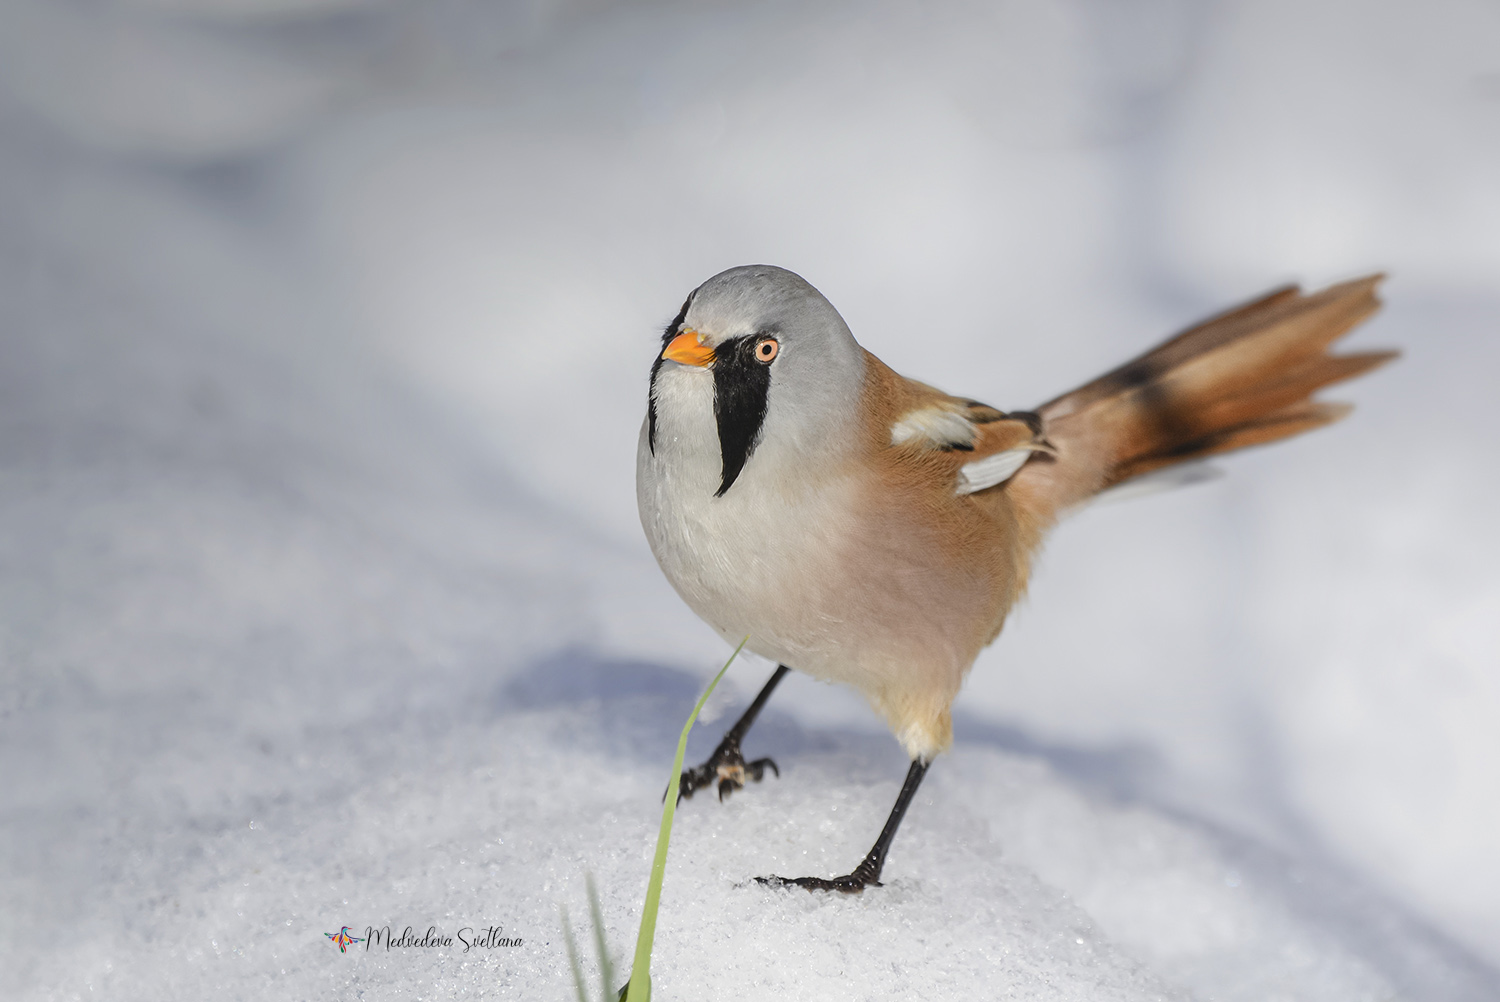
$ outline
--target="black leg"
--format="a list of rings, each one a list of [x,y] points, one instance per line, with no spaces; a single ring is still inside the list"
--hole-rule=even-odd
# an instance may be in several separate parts
[[[725,735],[712,755],[701,766],[683,771],[680,783],[679,800],[683,797],[691,798],[698,790],[717,785],[720,801],[734,790],[743,788],[747,776],[758,783],[767,767],[779,777],[779,770],[772,759],[765,757],[746,764],[739,745],[778,684],[789,671],[786,666],[780,665],[743,715]]]
[[[756,878],[761,883],[776,886],[793,884],[812,890],[836,890],[847,893],[858,893],[868,886],[881,886],[880,877],[887,853],[907,809],[926,772],[928,764],[919,759],[913,761],[901,790],[886,823],[875,844],[861,863],[848,875],[829,879],[808,877],[791,879],[772,877]]]

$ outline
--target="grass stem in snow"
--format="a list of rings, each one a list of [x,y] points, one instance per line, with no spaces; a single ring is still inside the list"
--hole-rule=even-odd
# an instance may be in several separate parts
[[[650,1002],[650,961],[672,825],[675,814],[687,741],[690,732],[708,698],[749,639],[748,635],[734,651],[695,705],[681,732],[665,798],[656,851],[651,870],[630,981],[627,987],[626,1002]]]

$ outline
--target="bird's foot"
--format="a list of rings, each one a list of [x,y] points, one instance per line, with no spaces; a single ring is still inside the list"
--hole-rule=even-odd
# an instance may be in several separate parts
[[[747,779],[759,783],[768,767],[779,779],[779,770],[775,762],[768,757],[746,762],[741,752],[738,740],[727,735],[712,755],[702,765],[682,771],[679,790],[679,802],[683,797],[690,798],[699,790],[716,786],[720,802],[734,791],[743,788]]]
[[[800,878],[784,878],[775,876],[755,878],[759,884],[772,887],[798,886],[811,891],[836,891],[847,894],[860,893],[867,887],[878,887],[883,886],[879,879],[881,866],[868,857],[848,875],[831,878],[804,877]]]

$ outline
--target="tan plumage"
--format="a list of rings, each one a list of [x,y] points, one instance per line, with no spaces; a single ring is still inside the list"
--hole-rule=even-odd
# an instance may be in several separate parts
[[[1059,514],[1106,489],[1174,464],[1277,440],[1337,420],[1348,408],[1311,400],[1313,392],[1392,359],[1394,351],[1331,356],[1329,346],[1377,308],[1376,275],[1307,295],[1285,288],[1190,329],[1125,365],[1032,411],[1008,413],[905,378],[859,347],[832,306],[801,278],[780,269],[754,265],[723,273],[696,289],[671,327],[652,378],[651,408],[639,451],[638,487],[643,525],[662,567],[689,605],[725,636],[791,668],[859,688],[915,761],[883,840],[841,890],[868,883],[928,762],[951,743],[950,707],[979,651],[996,637],[1026,584],[1034,553]],[[712,760],[689,774],[685,790],[716,780],[723,791],[744,780],[737,742],[780,673]]]
[[[1019,515],[1003,486],[962,496],[953,489],[960,468],[975,459],[1038,440],[1039,436],[1024,420],[1008,419],[981,404],[972,448],[961,450],[918,440],[892,447],[890,429],[913,410],[946,405],[969,412],[969,403],[900,376],[869,354],[861,409],[863,436],[850,462],[869,473],[849,528],[859,541],[849,549],[851,632],[862,636],[902,634],[881,643],[909,648],[908,640],[941,625],[941,636],[926,640],[922,650],[905,652],[901,671],[893,678],[879,677],[860,687],[912,754],[930,757],[951,744],[949,708],[976,656],[999,633],[1008,611],[1024,588],[1027,556]]]

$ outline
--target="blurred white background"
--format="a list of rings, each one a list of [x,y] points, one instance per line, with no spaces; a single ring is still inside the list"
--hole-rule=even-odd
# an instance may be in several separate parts
[[[1500,965],[1500,472],[1493,413],[1500,348],[1500,6],[1482,2],[1083,0],[950,4],[395,3],[378,0],[12,0],[0,7],[0,744],[6,763],[6,837],[17,901],[0,922],[11,947],[80,918],[56,898],[120,878],[82,861],[151,841],[100,803],[188,828],[239,782],[269,799],[298,781],[210,747],[226,734],[290,734],[410,713],[440,687],[481,687],[515,666],[569,647],[705,671],[725,652],[661,581],[639,532],[631,480],[655,338],[691,287],[727,266],[763,261],[795,269],[830,297],[864,345],[904,374],[1008,409],[1037,405],[1200,317],[1288,280],[1310,286],[1385,269],[1387,308],[1350,343],[1403,349],[1403,360],[1330,396],[1359,404],[1338,427],[1221,463],[1229,475],[1204,486],[1084,511],[1055,532],[1026,605],[979,663],[960,702],[959,735],[997,726],[1057,759],[1086,756],[1116,795],[1201,819],[1371,886],[1487,965]],[[880,726],[851,695],[800,682],[783,706],[811,728]]]

